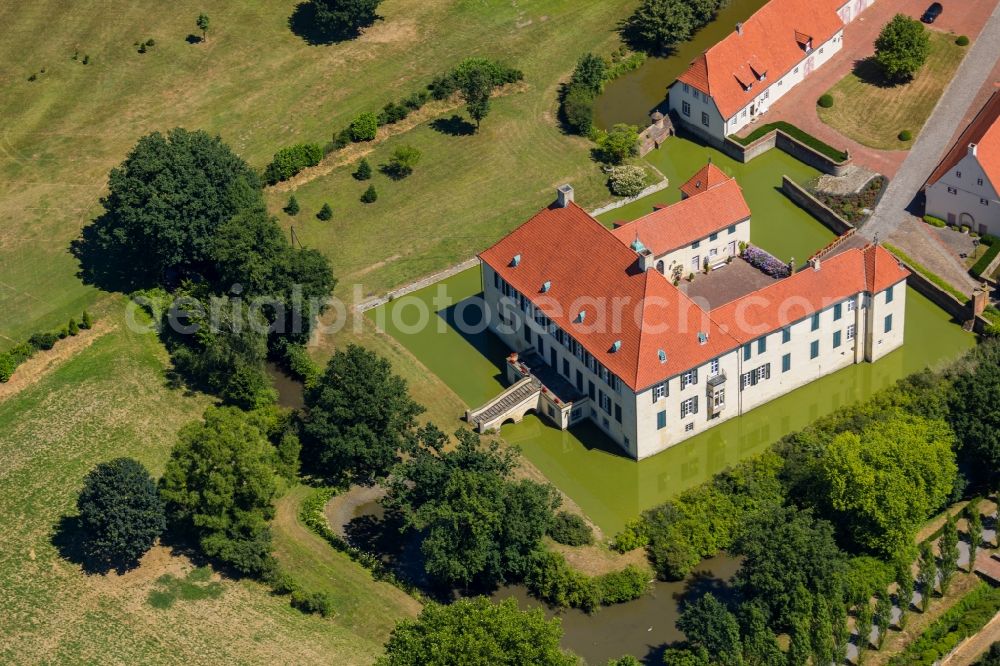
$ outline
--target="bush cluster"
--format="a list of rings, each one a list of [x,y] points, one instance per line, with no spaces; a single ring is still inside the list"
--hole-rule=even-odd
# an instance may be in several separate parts
[[[279,150],[265,169],[264,174],[264,180],[270,185],[289,179],[305,168],[315,166],[320,162],[323,156],[323,148],[318,144],[299,144]]]
[[[965,35],[962,35],[955,39],[955,44],[959,46],[965,46],[969,45],[970,41],[969,37]]]
[[[622,570],[592,577],[571,568],[561,554],[545,551],[536,551],[532,556],[525,582],[530,592],[538,598],[553,606],[563,608],[571,607],[591,612],[602,606],[626,602],[642,596],[648,588],[650,574],[630,564]]]
[[[923,220],[928,224],[935,227],[942,228],[946,227],[947,223],[942,219],[934,216],[928,215],[924,215]]]
[[[79,330],[85,330],[92,327],[93,322],[90,313],[85,310],[78,324],[74,317],[69,320],[67,326],[56,332],[38,332],[31,335],[27,341],[17,344],[5,352],[0,352],[0,384],[9,381],[17,367],[33,356],[38,351],[44,351],[52,349],[58,340],[78,334]]]
[[[901,130],[898,135],[898,140],[903,141],[903,142],[912,140],[912,132],[909,130]]]
[[[329,593],[323,592],[314,592],[310,593],[299,590],[295,590],[291,592],[291,605],[305,613],[312,614],[318,614],[324,617],[328,617],[334,614],[335,608],[333,598]]]
[[[608,180],[608,186],[611,192],[617,196],[626,197],[633,197],[638,195],[642,191],[646,184],[647,176],[645,169],[636,165],[620,165],[611,167]]]
[[[743,259],[766,274],[773,277],[782,278],[787,277],[790,273],[788,265],[764,250],[755,246],[750,245],[741,252]]]
[[[831,94],[824,94],[819,97],[817,104],[823,108],[831,108],[834,104],[834,100]]]
[[[467,58],[453,69],[434,78],[427,88],[431,96],[436,100],[446,99],[461,89],[464,79],[471,70],[481,68],[485,71],[494,88],[524,80],[523,72],[500,62],[484,58]]]
[[[548,530],[548,535],[558,543],[571,546],[580,546],[592,544],[594,540],[592,529],[581,516],[564,511],[560,511],[556,515],[552,524]]]

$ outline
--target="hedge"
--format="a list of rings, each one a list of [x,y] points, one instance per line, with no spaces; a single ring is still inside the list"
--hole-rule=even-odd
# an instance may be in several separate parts
[[[1000,252],[1000,243],[995,243],[991,242],[988,247],[988,249],[978,261],[972,266],[971,271],[976,277],[981,277],[982,275]]]
[[[750,145],[750,144],[774,130],[779,130],[837,162],[845,162],[848,158],[847,151],[842,151],[835,148],[791,124],[784,121],[778,121],[763,125],[745,137],[731,136],[729,137],[744,146]]]
[[[922,265],[916,262],[900,249],[888,243],[883,243],[884,247],[934,284],[953,296],[962,303],[969,301],[969,296],[964,294],[942,278]]]
[[[79,325],[76,324],[75,319],[70,319],[70,325],[57,332],[40,332],[32,334],[27,342],[20,343],[5,352],[0,352],[0,383],[5,383],[9,381],[17,367],[33,356],[38,351],[51,350],[58,340],[77,333],[72,329],[88,329],[92,327],[93,322],[89,313],[84,311]]]
[[[271,163],[265,168],[264,179],[270,185],[292,178],[304,168],[318,165],[323,156],[323,148],[318,144],[299,144],[280,149],[274,156]]]
[[[947,226],[946,222],[940,218],[934,216],[928,215],[924,215],[923,218],[924,221],[934,227],[943,228]]]
[[[895,656],[888,662],[890,666],[930,666],[953,649],[964,639],[977,633],[1000,609],[1000,589],[993,588],[981,582],[977,586],[927,628],[916,641],[912,642],[901,654]]]

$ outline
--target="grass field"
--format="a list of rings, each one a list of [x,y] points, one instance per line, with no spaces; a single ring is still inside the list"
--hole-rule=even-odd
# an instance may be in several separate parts
[[[76,280],[76,264],[67,251],[68,244],[97,211],[109,169],[121,161],[141,134],[181,126],[217,132],[255,167],[263,167],[278,148],[298,141],[326,141],[361,110],[375,110],[418,89],[468,55],[499,57],[526,72],[520,91],[497,100],[480,136],[452,137],[421,125],[404,140],[424,149],[424,160],[411,179],[394,184],[377,175],[380,202],[363,210],[358,187],[343,169],[302,188],[303,220],[323,201],[330,201],[336,216],[330,225],[302,224],[301,239],[331,254],[336,274],[345,278],[381,261],[387,264],[365,276],[372,289],[383,289],[473,253],[547,200],[556,183],[572,180],[591,201],[605,195],[598,172],[589,161],[587,141],[561,134],[554,122],[556,84],[586,50],[611,45],[613,26],[632,4],[629,0],[582,4],[551,0],[511,3],[387,0],[378,9],[385,18],[359,40],[328,46],[311,46],[287,29],[295,0],[211,3],[212,29],[206,44],[189,44],[186,39],[205,3],[180,0],[161,12],[122,0],[43,1],[0,5],[0,84],[6,93],[0,97],[0,196],[6,219],[0,239],[0,349],[38,329],[55,327],[99,295]],[[133,42],[152,38],[157,44],[140,55]],[[396,139],[375,153],[380,162]]]
[[[181,578],[194,567],[187,559],[158,546],[143,559],[140,567],[123,575],[87,575],[53,545],[61,517],[74,512],[75,495],[85,474],[95,463],[124,455],[138,458],[156,475],[162,471],[179,424],[198,418],[209,401],[166,388],[163,372],[165,356],[154,336],[133,334],[118,325],[41,379],[0,404],[0,520],[4,525],[4,544],[0,557],[0,661],[11,664],[84,662],[121,663],[288,662],[329,663],[334,655],[339,663],[368,663],[378,653],[393,620],[413,613],[414,602],[391,588],[388,595],[361,570],[341,573],[345,588],[337,599],[344,616],[329,620],[304,615],[257,583],[222,580],[223,592],[219,598],[176,602],[168,609],[155,609],[149,602],[149,592],[161,589],[156,580],[168,573]]]
[[[961,62],[968,47],[960,47],[954,43],[955,35],[929,30],[931,49],[927,63],[909,83],[889,87],[881,83],[877,66],[871,58],[861,61],[852,72],[827,91],[835,100],[832,108],[816,108],[821,120],[846,136],[872,148],[891,150],[906,150],[911,146]],[[911,141],[900,141],[897,134],[908,129],[912,134]]]

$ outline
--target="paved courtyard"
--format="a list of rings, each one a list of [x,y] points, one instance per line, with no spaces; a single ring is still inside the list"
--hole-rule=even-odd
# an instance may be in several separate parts
[[[775,282],[775,278],[770,277],[740,258],[735,258],[733,261],[707,274],[701,273],[696,274],[692,282],[682,279],[678,285],[680,290],[701,306],[712,309],[741,297]]]

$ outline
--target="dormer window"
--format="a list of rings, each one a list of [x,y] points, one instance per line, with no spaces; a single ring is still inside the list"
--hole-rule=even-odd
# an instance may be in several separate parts
[[[551,288],[551,281],[547,281],[542,284],[541,288],[541,292],[544,293],[548,292]]]
[[[521,260],[521,254],[517,254],[513,256],[513,257],[510,264],[511,267],[517,267],[519,264]]]

